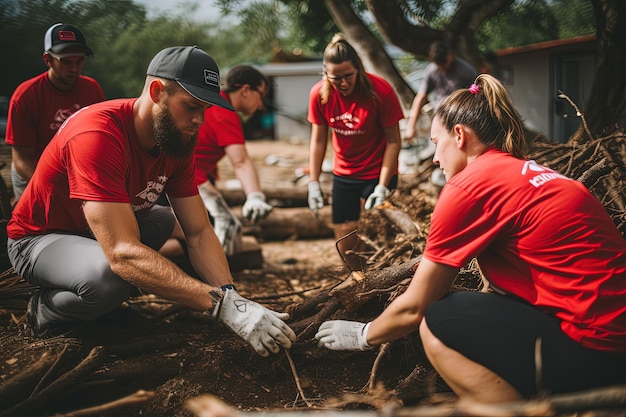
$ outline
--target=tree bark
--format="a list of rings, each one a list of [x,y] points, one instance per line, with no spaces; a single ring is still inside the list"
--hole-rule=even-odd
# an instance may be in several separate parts
[[[244,233],[253,235],[259,239],[266,240],[302,239],[323,238],[333,237],[334,233],[332,227],[331,206],[324,206],[319,212],[319,220],[315,218],[308,207],[304,208],[275,208],[266,218],[251,226],[244,226]]]
[[[397,46],[421,59],[427,59],[430,44],[436,41],[446,41],[461,56],[477,68],[481,65],[481,55],[474,34],[478,27],[488,18],[496,15],[513,4],[515,0],[472,0],[459,2],[459,7],[449,23],[444,30],[437,30],[424,25],[419,25],[411,23],[406,19],[399,5],[399,0],[367,0],[368,10],[373,14],[376,20],[376,25],[387,42]]]
[[[616,130],[623,131],[626,127],[626,2],[622,0],[590,0],[594,8],[596,20],[596,32],[598,44],[595,76],[589,99],[587,103],[585,113],[590,131],[595,136],[601,136]]]

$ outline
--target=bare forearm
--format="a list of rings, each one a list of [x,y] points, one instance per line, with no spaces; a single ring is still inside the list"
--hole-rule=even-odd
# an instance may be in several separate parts
[[[409,334],[417,330],[422,319],[423,315],[418,310],[412,300],[403,300],[404,295],[397,299],[377,318],[371,324],[367,336],[368,343],[372,345],[377,345],[396,340]]]
[[[187,246],[189,256],[194,269],[202,280],[211,286],[218,287],[232,283],[232,277],[229,265],[223,249],[216,235],[211,231],[206,231],[204,235],[197,239],[189,238]]]
[[[147,246],[139,245],[132,245],[132,247],[118,250],[110,261],[112,270],[125,280],[146,292],[154,294],[170,301],[176,302],[197,310],[208,310],[212,305],[212,300],[208,293],[212,289],[208,284],[198,280],[186,274],[172,262]]]
[[[398,161],[401,144],[399,126],[395,125],[385,128],[385,134],[387,142],[383,158],[380,175],[379,176],[379,183],[387,187],[388,187],[392,177],[397,173],[398,167]]]
[[[327,144],[327,126],[313,125],[310,145],[309,159],[310,177],[311,181],[318,181],[320,176],[324,157],[326,152]]]
[[[242,186],[243,190],[246,196],[252,192],[257,192],[261,191],[260,183],[257,171],[251,160],[247,160],[250,162],[240,164],[233,167],[235,175],[239,180]]]

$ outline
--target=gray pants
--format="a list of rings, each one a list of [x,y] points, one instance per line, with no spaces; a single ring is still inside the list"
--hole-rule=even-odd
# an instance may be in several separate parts
[[[14,164],[11,164],[11,172],[12,188],[14,196],[14,203],[16,203],[23,193],[28,183],[28,181],[24,179],[19,175],[15,169]]]
[[[41,287],[40,304],[37,315],[38,324],[42,326],[49,322],[64,322],[92,320],[116,308],[130,296],[131,285],[110,270],[110,266],[98,242],[93,238],[69,234],[52,233],[43,235],[30,236],[16,240],[9,239],[7,244],[9,258],[17,274],[32,284]],[[170,236],[174,228],[175,218],[169,207],[155,205],[148,213],[137,218],[142,242],[157,251]]]

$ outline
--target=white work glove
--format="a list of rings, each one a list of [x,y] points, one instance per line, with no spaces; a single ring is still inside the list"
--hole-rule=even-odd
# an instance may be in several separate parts
[[[223,248],[226,255],[232,255],[240,251],[242,244],[242,225],[238,218],[232,213],[221,195],[211,190],[206,185],[201,185],[198,189],[205,206],[214,220],[213,228]]]
[[[387,197],[389,197],[391,193],[389,189],[381,184],[377,184],[374,190],[368,197],[365,204],[365,209],[368,210],[373,208],[383,203]]]
[[[269,352],[278,353],[281,345],[286,349],[290,348],[296,337],[292,329],[283,321],[289,319],[289,314],[272,311],[261,305],[245,298],[240,295],[233,289],[217,289],[210,292],[213,299],[214,305],[212,313],[212,317],[217,319],[223,323],[235,333],[247,342],[262,356],[268,356]]]
[[[315,336],[319,343],[319,347],[324,347],[331,350],[369,350],[374,347],[368,344],[366,338],[370,323],[365,323],[341,320],[331,320],[322,323]]]
[[[324,201],[320,187],[319,181],[312,181],[308,183],[308,204],[310,209],[317,218],[318,216],[318,212],[324,205]]]
[[[247,195],[247,198],[242,208],[242,213],[243,217],[255,223],[260,220],[266,217],[272,211],[273,207],[266,203],[266,198],[263,192],[252,192]]]

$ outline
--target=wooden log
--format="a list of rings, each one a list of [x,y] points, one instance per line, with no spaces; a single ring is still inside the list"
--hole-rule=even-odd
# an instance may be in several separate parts
[[[264,187],[263,191],[266,197],[266,200],[277,207],[308,207],[307,195],[308,191],[307,187],[297,187],[282,187],[270,188]],[[219,189],[225,200],[230,207],[240,206],[244,204],[246,197],[242,189]]]
[[[404,280],[412,277],[422,257],[422,254],[408,261],[398,265],[394,265],[381,270],[375,270],[369,271],[363,274],[358,273],[354,273],[345,281],[329,292],[331,296],[341,301],[346,311],[353,312],[374,297],[389,288],[395,286]]]
[[[411,217],[406,213],[400,210],[393,208],[383,208],[382,211],[383,215],[392,223],[403,233],[407,235],[416,235],[419,231],[415,223]]]
[[[332,222],[331,210],[331,206],[324,206],[319,213],[319,220],[315,218],[309,208],[274,208],[268,216],[254,225],[247,225],[244,220],[244,234],[248,235],[252,235],[262,240],[311,239],[326,238],[333,237],[334,233],[331,226]],[[240,216],[240,211],[234,210],[237,215]]]
[[[8,409],[12,406],[26,399],[31,393],[33,389],[56,360],[58,355],[48,352],[44,352],[38,361],[28,366],[19,373],[4,382],[0,386],[0,410],[4,409]]]
[[[242,245],[241,250],[237,253],[227,256],[227,260],[229,264],[231,271],[236,272],[248,269],[259,269],[263,267],[263,263],[264,261],[262,253],[262,249],[254,236],[242,236]]]
[[[229,264],[231,272],[238,272],[247,269],[259,269],[263,267],[264,260],[261,247],[254,236],[242,236],[242,247],[239,253],[227,256],[227,260]],[[181,268],[186,273],[194,277],[199,278],[199,276],[194,269],[188,256],[184,255],[173,259],[177,266]]]
[[[72,369],[64,374],[37,393],[32,397],[17,404],[3,414],[3,417],[14,417],[30,415],[37,415],[42,406],[55,397],[61,395],[62,392],[70,389],[70,387],[80,381],[93,370],[102,364],[105,356],[105,349],[101,346],[95,346],[89,353],[86,358]]]

